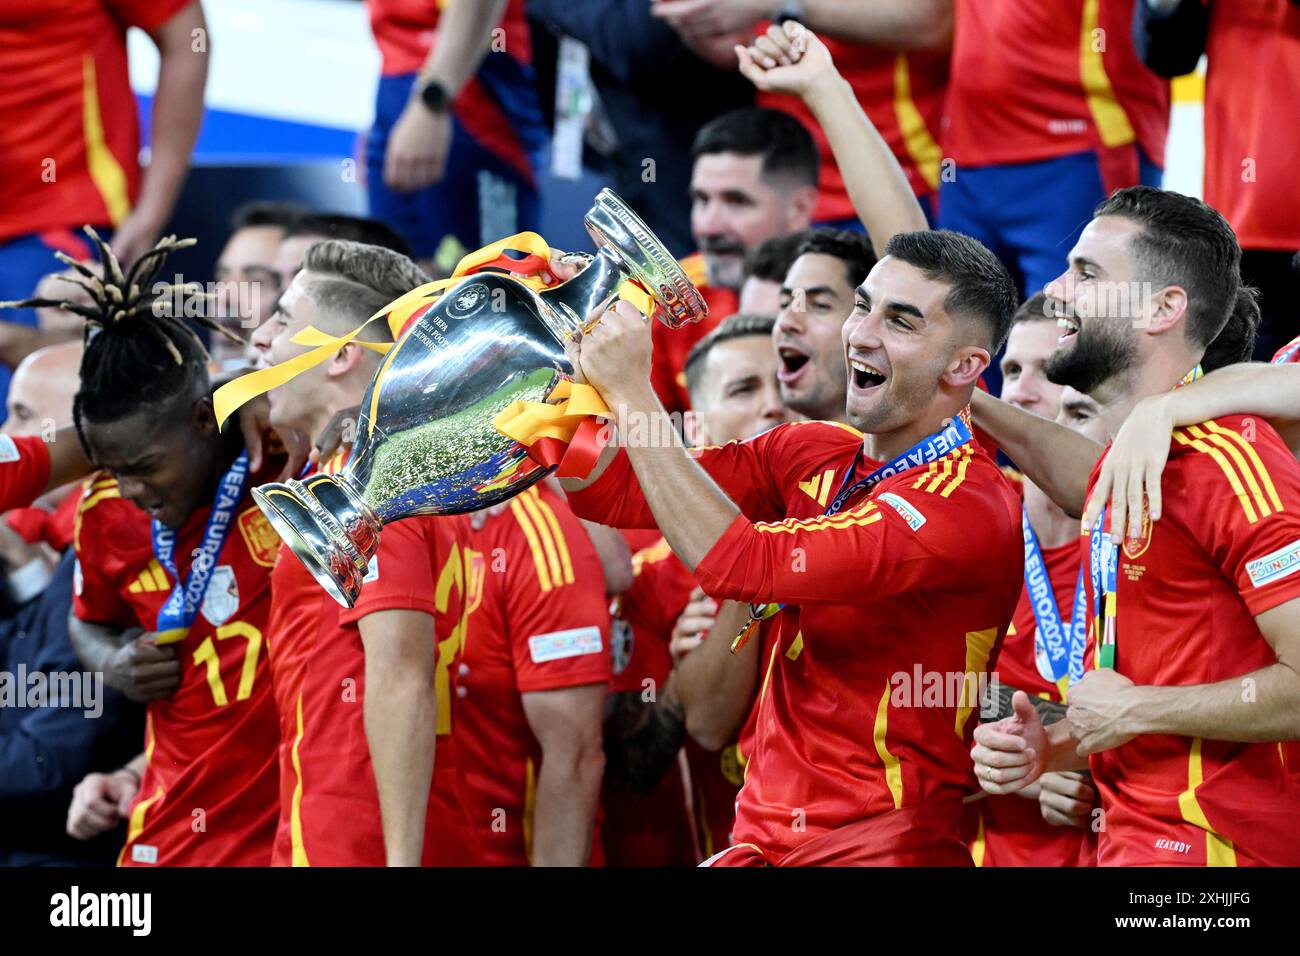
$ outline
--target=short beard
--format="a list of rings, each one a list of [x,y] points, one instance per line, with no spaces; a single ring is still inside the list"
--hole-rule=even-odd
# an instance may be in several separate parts
[[[1055,350],[1044,363],[1045,375],[1051,383],[1070,387],[1084,394],[1090,394],[1101,385],[1131,368],[1137,360],[1137,344],[1133,339],[1107,335],[1103,333],[1091,334],[1081,329],[1073,348]]]
[[[739,290],[744,281],[744,260],[743,255],[710,253],[706,251],[704,255],[707,279],[710,286],[717,288],[725,288]]]

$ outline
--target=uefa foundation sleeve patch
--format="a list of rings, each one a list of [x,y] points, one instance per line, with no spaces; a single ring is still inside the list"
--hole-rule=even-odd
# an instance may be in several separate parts
[[[21,453],[12,437],[5,435],[0,435],[0,463],[8,463],[18,461],[21,457]]]
[[[1247,573],[1254,587],[1258,588],[1291,575],[1300,569],[1300,539],[1269,554],[1248,562],[1246,566]]]
[[[917,531],[928,521],[922,513],[902,497],[890,492],[878,494],[877,500],[887,504],[900,514],[913,531]]]
[[[556,660],[598,653],[602,651],[603,646],[599,627],[591,626],[536,635],[529,638],[529,650],[532,661],[538,664]]]

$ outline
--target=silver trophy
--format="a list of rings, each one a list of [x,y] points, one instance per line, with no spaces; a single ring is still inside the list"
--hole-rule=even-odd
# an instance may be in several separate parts
[[[418,313],[381,364],[362,401],[355,443],[348,464],[340,473],[259,486],[251,493],[274,528],[327,592],[346,608],[354,606],[384,525],[409,516],[463,514],[510,499],[542,478],[548,470],[529,459],[523,446],[499,433],[491,424],[497,415],[516,400],[546,401],[556,385],[574,371],[563,350],[593,312],[603,311],[627,280],[635,280],[653,297],[653,317],[673,329],[708,315],[705,301],[678,264],[642,220],[610,190],[602,190],[584,219],[598,252],[578,276],[539,294],[513,277],[496,272],[469,276]]]

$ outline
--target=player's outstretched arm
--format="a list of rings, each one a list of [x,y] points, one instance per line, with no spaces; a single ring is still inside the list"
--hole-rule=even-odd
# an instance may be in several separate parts
[[[735,739],[748,713],[761,665],[758,648],[762,642],[749,640],[734,656],[731,652],[731,643],[748,620],[748,608],[744,604],[728,601],[722,603],[712,624],[702,642],[679,662],[674,672],[674,685],[683,708],[687,733],[702,747],[711,751],[720,750]]]
[[[944,48],[950,43],[953,24],[953,0],[804,0],[801,20],[814,29],[845,40],[897,49]],[[769,0],[653,0],[652,13],[668,22],[687,38],[725,35],[738,29],[751,29],[754,23],[771,15],[775,5]]]
[[[1162,511],[1161,476],[1167,461],[1172,430],[1229,414],[1247,414],[1263,416],[1277,429],[1294,453],[1300,450],[1300,365],[1273,365],[1250,363],[1223,367],[1182,388],[1144,399],[1134,407],[1115,437],[1085,511],[1084,525],[1091,526],[1104,506],[1110,506],[1112,535],[1117,542],[1127,523],[1130,535],[1139,536],[1143,513],[1142,501],[1145,494],[1151,521],[1159,520]]]
[[[602,742],[602,719],[606,693],[605,683],[522,694],[522,703],[527,721],[543,752],[537,778],[531,860],[533,866],[585,866],[590,859],[596,810],[605,761]]]
[[[971,408],[975,423],[985,431],[1017,465],[1027,478],[1039,487],[1070,516],[1081,516],[1084,510],[1089,475],[1104,447],[1097,442],[1067,427],[1004,402],[980,390],[972,394]]]
[[[52,440],[47,443],[50,456],[50,472],[44,491],[47,492],[84,477],[92,470],[93,466],[86,456],[73,426],[57,429]]]
[[[654,440],[626,441],[627,451],[644,499],[673,551],[692,570],[721,538],[740,511],[732,500],[718,487],[686,448],[676,429],[646,426],[667,420],[667,415],[650,382],[651,334],[646,318],[628,302],[620,301],[603,313],[570,352],[577,372],[598,391],[614,415],[620,435],[652,435]],[[600,466],[589,484],[604,469]]]
[[[433,618],[424,612],[405,609],[389,609],[368,614],[358,621],[365,659],[364,723],[378,792],[388,866],[419,866],[422,858],[426,816],[434,766],[437,727],[436,640]]]
[[[1091,671],[1069,691],[1069,719],[1081,753],[1095,753],[1116,747],[1141,734],[1166,734],[1249,743],[1300,739],[1300,597],[1256,615],[1255,622],[1279,659],[1275,664],[1213,684],[1171,687],[1136,685],[1113,670]]]
[[[800,96],[825,132],[844,179],[846,189],[879,257],[894,233],[927,230],[928,223],[903,170],[891,150],[862,109],[851,86],[837,71],[825,46],[816,35],[792,20],[757,37],[749,47],[736,46],[741,72],[760,90]]]

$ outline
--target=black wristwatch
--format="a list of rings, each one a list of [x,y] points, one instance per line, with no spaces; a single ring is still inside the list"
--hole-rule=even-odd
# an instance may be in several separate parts
[[[803,0],[783,0],[774,12],[771,18],[773,22],[780,23],[791,20],[802,23],[806,15],[805,6]]]
[[[435,80],[430,80],[421,87],[419,92],[420,98],[425,107],[435,114],[441,114],[446,112],[450,106],[451,98],[445,86]]]

